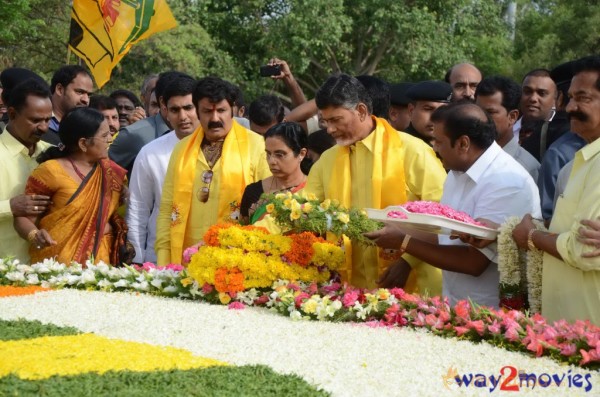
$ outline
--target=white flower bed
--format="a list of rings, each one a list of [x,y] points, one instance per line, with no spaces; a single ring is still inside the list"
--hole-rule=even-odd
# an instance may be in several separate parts
[[[549,387],[522,388],[520,392],[535,396],[540,395],[553,396],[600,395],[600,373],[562,365],[546,358],[535,359],[488,345],[442,338],[416,330],[405,329],[371,328],[365,325],[294,321],[263,309],[230,310],[226,307],[197,302],[130,294],[60,290],[19,297],[0,298],[0,319],[22,318],[73,327],[109,337],[187,349],[193,353],[238,365],[251,364],[264,364],[281,373],[294,373],[337,396],[419,396],[508,394],[490,384],[489,376],[499,377],[502,366],[511,366],[529,373],[565,376],[560,389],[553,383]],[[453,381],[446,387],[442,378],[453,367],[461,374],[482,374],[488,377],[486,387],[460,387]],[[583,388],[569,387],[568,378],[581,373]],[[592,387],[588,393],[583,389],[589,381]]]

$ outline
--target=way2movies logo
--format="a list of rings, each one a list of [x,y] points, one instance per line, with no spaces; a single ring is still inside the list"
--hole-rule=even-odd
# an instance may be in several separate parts
[[[529,373],[524,370],[520,370],[513,366],[508,365],[501,368],[498,374],[468,373],[460,374],[456,368],[452,367],[449,368],[447,374],[442,375],[444,387],[450,390],[456,390],[472,388],[489,389],[490,393],[497,390],[502,391],[511,391],[532,390],[538,388],[575,388],[584,390],[586,393],[592,390],[591,374],[583,374],[573,373],[571,369],[567,372],[550,374],[551,373]]]

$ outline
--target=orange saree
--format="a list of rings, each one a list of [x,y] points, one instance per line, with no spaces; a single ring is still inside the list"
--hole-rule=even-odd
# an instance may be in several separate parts
[[[109,219],[119,206],[121,192],[125,179],[126,171],[110,160],[100,160],[79,184],[71,177],[57,160],[48,160],[35,169],[27,181],[26,194],[38,194],[52,196],[52,204],[40,220],[38,227],[46,230],[58,244],[37,249],[34,245],[30,247],[31,262],[35,263],[47,258],[55,257],[61,263],[69,264],[74,261],[83,264],[88,259],[93,257],[94,262],[103,261],[109,264],[110,252],[112,245],[112,235],[104,233]]]

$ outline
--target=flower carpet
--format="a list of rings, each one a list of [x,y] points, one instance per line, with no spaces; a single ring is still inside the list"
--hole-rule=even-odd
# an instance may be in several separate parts
[[[424,330],[313,321],[294,321],[263,308],[247,307],[243,310],[233,310],[227,306],[134,293],[120,293],[63,289],[0,298],[0,319],[13,322],[22,319],[69,328],[67,333],[40,338],[40,332],[24,346],[30,346],[34,357],[43,351],[34,344],[44,338],[57,339],[57,351],[73,350],[75,357],[81,349],[77,343],[90,346],[92,341],[99,340],[119,347],[120,352],[108,355],[114,359],[113,368],[88,368],[89,373],[70,378],[61,373],[45,380],[37,380],[21,385],[28,378],[23,372],[35,370],[33,363],[15,363],[15,341],[0,341],[0,395],[15,390],[37,390],[51,388],[52,383],[40,386],[39,382],[58,382],[68,378],[72,383],[58,383],[57,388],[73,388],[73,379],[85,378],[84,384],[100,387],[106,382],[113,385],[126,367],[117,367],[129,350],[123,346],[129,343],[136,347],[136,356],[150,357],[152,349],[168,350],[172,357],[162,362],[176,362],[176,354],[182,354],[186,368],[210,365],[218,366],[186,371],[183,367],[166,373],[175,377],[165,394],[178,395],[177,388],[187,392],[179,395],[324,395],[318,389],[335,396],[395,396],[403,394],[425,396],[507,394],[500,389],[515,385],[526,395],[566,396],[599,395],[600,377],[598,372],[560,364],[548,358],[533,358],[483,343],[478,344],[454,338],[441,338]],[[234,392],[223,384],[211,393],[191,393],[190,384],[205,385],[198,379],[204,371],[215,371],[238,366],[243,369],[258,366],[276,377],[272,383],[283,385],[300,377],[311,386],[299,381],[293,386],[300,394],[269,392],[274,385],[265,383],[262,389],[246,392],[241,381]],[[153,373],[132,362],[130,371],[124,384],[161,383],[148,377]],[[521,375],[536,376],[537,382],[520,380]],[[506,382],[514,368],[517,380]],[[45,360],[51,359],[48,354],[43,354]],[[6,376],[7,371],[18,374]],[[234,375],[243,379],[244,373]],[[38,395],[23,392],[19,395]],[[105,364],[111,360],[102,358]]]

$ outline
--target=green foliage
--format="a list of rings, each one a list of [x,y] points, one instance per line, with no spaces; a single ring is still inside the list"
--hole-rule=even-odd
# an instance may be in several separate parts
[[[155,396],[184,397],[201,396],[328,396],[326,392],[316,389],[297,375],[280,375],[265,366],[243,366],[241,367],[212,367],[204,369],[151,372],[133,372],[129,371],[109,372],[102,375],[91,373],[76,376],[62,377],[55,376],[41,380],[24,380],[12,375],[0,379],[0,395],[21,396],[108,396],[138,397]]]
[[[149,74],[170,70],[178,70],[189,74],[195,77],[203,77],[207,75],[217,75],[234,82],[238,82],[234,59],[227,53],[217,48],[214,41],[200,25],[181,25],[176,28],[168,31],[159,33],[133,46],[130,52],[113,71],[111,79],[107,85],[102,90],[108,93],[117,88],[126,88],[135,93],[139,93],[142,80]]]
[[[51,324],[44,324],[38,321],[29,321],[20,319],[15,321],[5,320],[0,320],[0,341],[14,340],[34,338],[44,336],[62,336],[79,334],[80,331],[71,327],[61,327]]]
[[[451,65],[464,61],[474,62],[486,74],[505,74],[519,80],[526,71],[539,67],[552,67],[562,62],[597,52],[600,47],[600,9],[587,0],[517,0],[515,40],[510,39],[509,28],[504,18],[511,0],[457,0],[450,3],[439,0],[250,0],[239,2],[224,0],[168,0],[180,27],[157,35],[136,45],[113,72],[113,76],[103,93],[118,88],[127,88],[137,93],[142,80],[148,74],[173,69],[179,69],[195,76],[217,75],[239,84],[249,101],[264,92],[284,90],[284,84],[258,77],[258,68],[274,56],[286,60],[309,98],[329,74],[341,71],[352,74],[374,74],[391,82],[441,79]],[[0,5],[0,17],[4,22],[0,27],[0,67],[17,66],[30,68],[48,79],[68,59],[66,46],[70,17],[70,3],[62,0],[13,0],[7,6]]]

